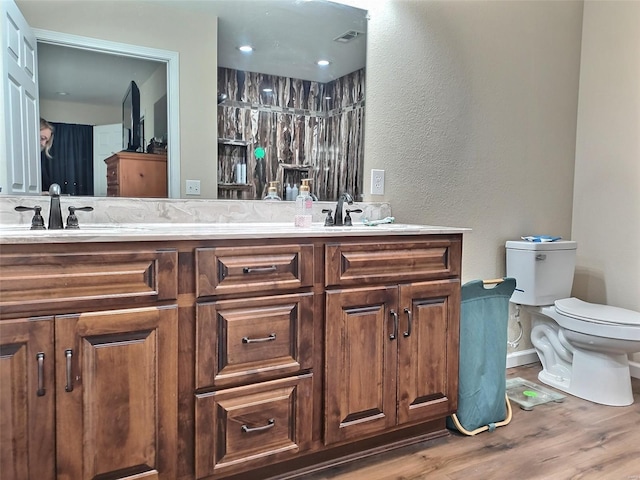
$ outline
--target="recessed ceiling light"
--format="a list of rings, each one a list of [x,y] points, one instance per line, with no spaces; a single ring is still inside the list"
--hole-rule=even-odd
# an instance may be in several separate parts
[[[322,66],[327,66],[331,63],[327,60],[319,60],[318,62],[317,60],[317,65]]]
[[[250,53],[254,50],[252,46],[248,45],[244,45],[237,48],[244,53]]]
[[[274,91],[273,90],[272,88],[263,88],[262,91],[266,93],[270,93]]]
[[[60,91],[59,92],[55,92],[60,96],[68,96],[69,94],[68,92]]]

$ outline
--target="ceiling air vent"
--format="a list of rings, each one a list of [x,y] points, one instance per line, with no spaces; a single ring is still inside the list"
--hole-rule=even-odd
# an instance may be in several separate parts
[[[363,32],[355,31],[356,30],[351,30],[342,34],[335,38],[333,40],[342,43],[346,43],[352,40],[361,35],[363,35]]]

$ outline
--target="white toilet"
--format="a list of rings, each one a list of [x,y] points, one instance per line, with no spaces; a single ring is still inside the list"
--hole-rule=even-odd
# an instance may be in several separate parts
[[[540,243],[525,241],[506,241],[506,276],[516,278],[516,288],[510,301],[517,304],[526,305],[532,319],[531,341],[537,352],[543,368],[538,377],[541,382],[573,395],[596,403],[613,406],[627,406],[633,403],[628,357],[632,353],[640,352],[640,312],[609,306],[589,303],[570,297],[574,273],[577,243],[573,241],[561,241]]]

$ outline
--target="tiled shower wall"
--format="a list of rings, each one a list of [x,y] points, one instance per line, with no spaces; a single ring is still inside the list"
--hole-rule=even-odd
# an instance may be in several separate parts
[[[364,133],[365,77],[364,68],[326,84],[291,78],[218,68],[218,92],[227,94],[228,98],[218,108],[218,138],[247,141],[247,182],[254,186],[247,199],[260,199],[265,196],[269,181],[279,181],[279,195],[284,198],[285,183],[300,184],[300,178],[311,178],[311,191],[321,200],[335,200],[341,192],[351,193],[355,199],[361,200]],[[220,145],[218,155],[218,180],[223,183],[235,183],[235,164],[243,158],[242,147],[232,147]],[[257,147],[265,148],[265,159],[256,159],[254,152]],[[274,90],[269,94],[262,92],[268,86]]]

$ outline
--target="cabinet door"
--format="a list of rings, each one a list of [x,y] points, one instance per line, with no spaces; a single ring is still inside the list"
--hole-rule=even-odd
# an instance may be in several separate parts
[[[176,478],[177,440],[177,307],[146,308],[86,313],[81,315],[56,317],[57,444],[58,478],[71,480],[100,478],[171,479]]]
[[[455,411],[457,403],[459,310],[460,300],[459,280],[437,281],[400,285],[399,313],[400,317],[400,332],[398,336],[399,359],[398,364],[398,422],[402,423],[441,418]]]
[[[40,479],[44,480],[55,478],[55,396],[54,387],[53,322],[51,317],[0,322],[0,462],[2,480]]]
[[[326,387],[325,443],[329,444],[358,438],[390,428],[396,424],[397,319],[395,308],[397,301],[397,287],[372,287],[368,288],[330,291],[326,293],[326,368],[325,373]]]

